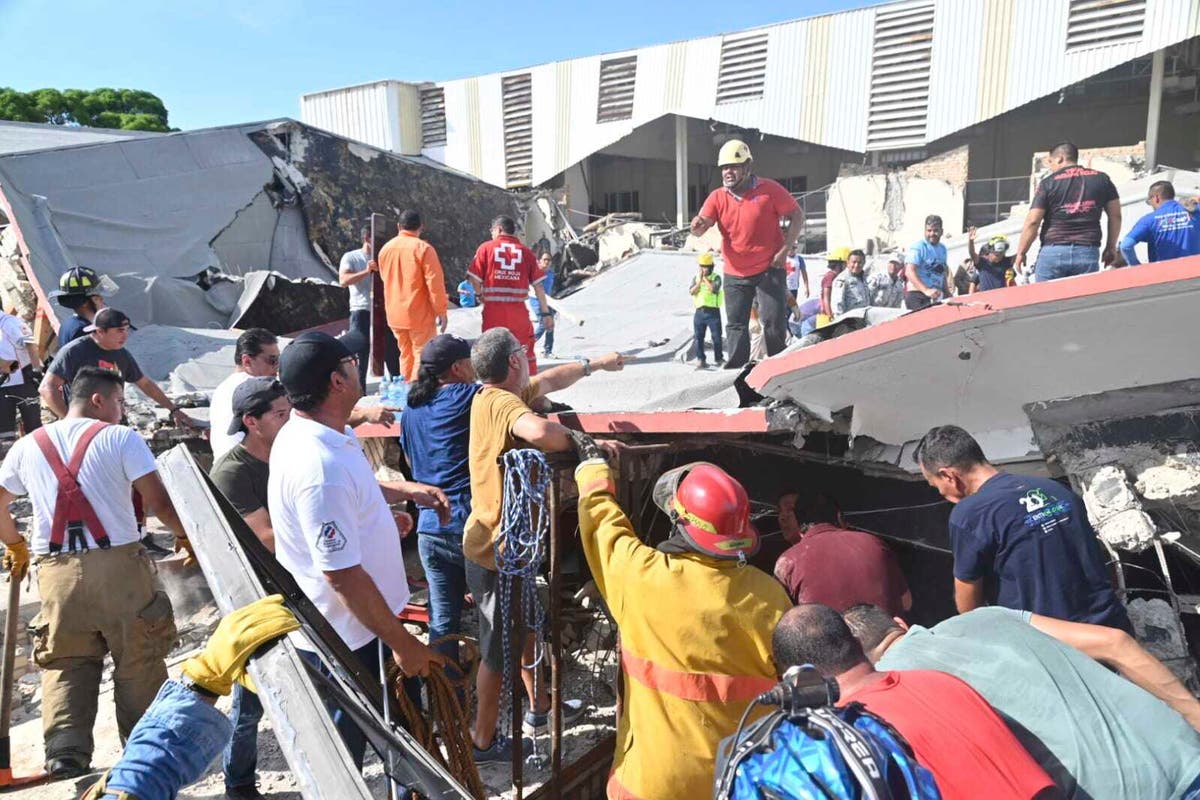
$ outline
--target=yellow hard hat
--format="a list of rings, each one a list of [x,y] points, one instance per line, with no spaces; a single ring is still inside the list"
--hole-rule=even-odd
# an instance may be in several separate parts
[[[827,256],[827,261],[840,261],[844,262],[848,260],[850,253],[850,248],[846,246],[843,246],[830,250]]]
[[[698,256],[698,264],[701,266],[714,266],[714,258],[711,252],[706,251]]]
[[[743,141],[736,139],[731,139],[721,146],[718,157],[718,167],[733,164],[742,164],[752,160],[751,152],[748,146]]]

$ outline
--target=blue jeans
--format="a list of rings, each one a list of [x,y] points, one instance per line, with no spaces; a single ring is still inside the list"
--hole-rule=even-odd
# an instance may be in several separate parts
[[[233,735],[224,752],[222,764],[226,788],[252,786],[256,784],[257,738],[258,726],[264,713],[263,706],[256,695],[237,683],[234,687],[230,720],[233,726]]]
[[[462,632],[461,619],[466,589],[466,582],[461,527],[458,532],[432,533],[422,532],[418,534],[418,547],[420,559],[428,582],[429,596],[429,641],[434,642],[444,636]],[[436,650],[458,662],[458,642],[445,642],[435,646]],[[452,504],[457,511],[458,504]]]
[[[552,354],[554,346],[554,329],[547,330],[545,326],[545,319],[539,315],[534,330],[534,341],[536,342],[545,334],[544,354]],[[552,312],[556,317],[558,312]]]
[[[695,346],[698,359],[703,365],[706,361],[705,348],[705,334],[707,330],[710,334],[712,339],[715,363],[719,365],[723,362],[722,331],[720,308],[704,307],[695,309],[693,321]]]
[[[352,718],[335,705],[327,704],[335,726],[344,742],[357,768],[361,770],[367,743],[367,739]],[[369,688],[382,694],[383,689],[380,680],[379,648],[381,644],[378,639],[374,639],[366,645],[353,651],[353,655],[359,660],[372,680],[372,684]],[[405,692],[419,709],[421,707],[420,692],[421,682],[419,678],[404,678]],[[316,653],[306,650],[298,650],[299,655],[306,661],[327,676],[332,676]],[[382,645],[385,663],[392,658],[391,649],[386,645]]]
[[[1074,276],[1098,271],[1100,254],[1098,246],[1093,246],[1070,244],[1045,245],[1039,250],[1035,269],[1036,281],[1039,282]]]
[[[230,722],[223,713],[177,681],[168,680],[132,731],[119,761],[110,771],[107,786],[111,794],[123,791],[139,798],[158,798],[175,797],[180,789],[198,780],[228,741],[231,731]]]

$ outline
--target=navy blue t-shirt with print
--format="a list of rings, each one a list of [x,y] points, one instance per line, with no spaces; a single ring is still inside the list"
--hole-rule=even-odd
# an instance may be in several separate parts
[[[411,468],[414,480],[441,488],[451,500],[453,519],[450,526],[442,526],[433,509],[421,508],[417,532],[442,532],[457,525],[456,531],[460,533],[469,509],[470,474],[469,469],[469,426],[472,401],[482,385],[475,383],[454,383],[440,387],[430,402],[422,406],[406,408],[402,413],[400,443]]]
[[[994,577],[998,584],[997,605],[1066,620],[1105,625],[1133,632],[1127,614],[1112,588],[1100,544],[1088,520],[1082,500],[1069,489],[1050,479],[1020,476],[1001,472],[986,481],[976,493],[961,500],[950,515],[950,533],[956,579],[969,582]]]

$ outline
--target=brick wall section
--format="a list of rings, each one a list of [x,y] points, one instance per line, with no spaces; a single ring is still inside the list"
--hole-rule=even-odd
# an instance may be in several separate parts
[[[932,157],[906,168],[903,173],[907,177],[942,180],[959,189],[964,189],[967,180],[969,155],[969,145],[965,144]]]

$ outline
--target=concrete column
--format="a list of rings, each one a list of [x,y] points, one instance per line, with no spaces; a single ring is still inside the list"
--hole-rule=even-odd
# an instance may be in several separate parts
[[[688,150],[687,129],[688,118],[676,114],[675,121],[676,213],[676,226],[682,228],[689,224],[688,211]]]
[[[1146,163],[1148,171],[1152,171],[1158,166],[1157,153],[1165,67],[1165,50],[1159,49],[1152,55],[1152,71],[1150,87],[1145,139],[1146,157]]]

